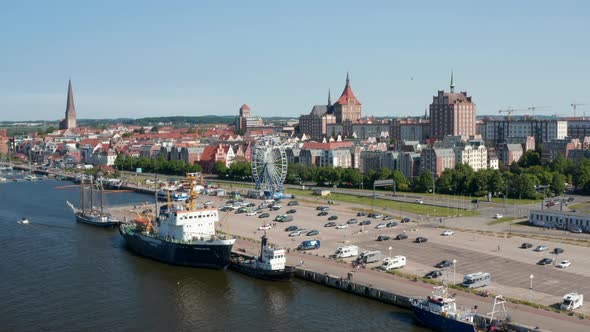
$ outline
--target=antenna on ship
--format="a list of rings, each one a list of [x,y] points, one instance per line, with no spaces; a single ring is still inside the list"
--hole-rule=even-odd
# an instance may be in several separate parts
[[[267,245],[267,242],[266,231],[265,229],[263,236],[261,238],[261,246],[259,260],[263,261],[262,260],[262,258],[264,249]]]

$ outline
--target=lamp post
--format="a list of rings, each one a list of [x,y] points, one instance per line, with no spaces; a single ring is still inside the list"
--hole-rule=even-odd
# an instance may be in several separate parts
[[[391,260],[392,254],[392,247],[391,246],[387,249],[389,249],[389,257]]]
[[[456,266],[457,260],[455,259],[453,259],[453,285],[456,285],[456,281],[455,277],[456,273]]]
[[[534,277],[532,273],[529,278],[530,278],[530,282],[529,295],[529,302],[532,302],[532,295],[533,285],[533,281]]]

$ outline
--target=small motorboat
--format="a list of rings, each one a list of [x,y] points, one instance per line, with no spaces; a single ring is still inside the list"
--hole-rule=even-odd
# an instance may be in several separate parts
[[[28,224],[30,223],[28,219],[26,217],[22,217],[21,220],[18,221],[18,223],[23,224]]]

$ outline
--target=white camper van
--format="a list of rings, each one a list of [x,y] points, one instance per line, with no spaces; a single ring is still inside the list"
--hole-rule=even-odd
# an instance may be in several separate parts
[[[490,273],[484,272],[475,272],[477,273],[473,273],[465,275],[462,283],[464,287],[471,288],[476,288],[483,287],[489,285],[491,281],[491,277]]]
[[[573,310],[579,308],[583,305],[583,296],[582,294],[574,293],[568,293],[563,297],[563,301],[560,306],[561,311],[562,310]]]
[[[357,256],[358,254],[358,246],[351,245],[337,248],[336,253],[335,251],[334,257],[337,259],[350,257]]]
[[[385,271],[389,271],[390,270],[404,267],[406,264],[406,258],[405,256],[397,255],[399,256],[389,257],[384,259],[382,265],[380,265],[377,269]]]

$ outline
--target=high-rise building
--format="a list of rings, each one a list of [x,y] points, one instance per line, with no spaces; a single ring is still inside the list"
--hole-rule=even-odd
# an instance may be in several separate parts
[[[362,106],[359,100],[355,96],[350,85],[349,76],[347,72],[346,84],[341,96],[336,102],[333,107],[334,114],[336,118],[336,123],[342,123],[346,121],[356,122],[361,119],[361,110]]]
[[[68,88],[67,101],[65,115],[65,119],[62,120],[59,125],[60,129],[69,129],[76,128],[77,124],[76,123],[76,113],[74,103],[73,91],[71,79],[69,81]]]
[[[430,114],[431,137],[440,139],[445,136],[450,135],[456,136],[461,135],[471,136],[476,134],[476,105],[472,102],[472,98],[466,92],[454,93],[455,86],[453,80],[453,74],[451,74],[450,92],[438,91],[437,95],[433,97],[433,101],[429,108]]]
[[[263,126],[263,120],[259,117],[252,116],[250,107],[246,104],[243,104],[239,110],[239,117],[236,124],[237,126],[237,130],[244,133],[250,128],[259,127]]]

